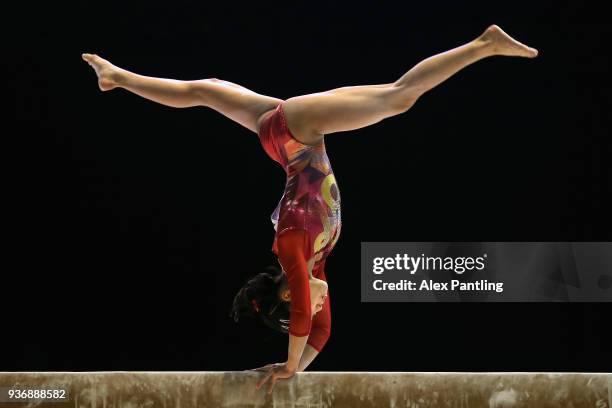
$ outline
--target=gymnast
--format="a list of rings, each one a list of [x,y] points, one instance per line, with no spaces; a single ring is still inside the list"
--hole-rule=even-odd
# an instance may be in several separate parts
[[[324,144],[324,137],[330,134],[358,129],[377,123],[386,118],[406,112],[422,95],[470,64],[489,56],[537,57],[538,51],[515,40],[496,25],[492,25],[476,38],[455,48],[424,59],[394,82],[374,85],[347,86],[327,91],[292,97],[284,100],[256,93],[242,86],[215,78],[187,81],[143,76],[118,67],[97,55],[85,53],[81,56],[96,72],[100,90],[107,91],[120,87],[151,101],[175,108],[202,106],[211,108],[257,134],[266,154],[283,167],[287,176],[284,194],[272,215],[275,232],[272,248],[282,269],[272,267],[252,278],[243,286],[234,298],[231,315],[237,322],[240,316],[257,316],[267,325],[288,335],[288,361],[267,365],[253,370],[266,372],[256,385],[257,390],[269,381],[268,388],[271,393],[277,380],[290,378],[305,369],[322,350],[330,335],[331,325],[330,297],[325,272],[325,261],[339,239],[341,227],[340,194]]]

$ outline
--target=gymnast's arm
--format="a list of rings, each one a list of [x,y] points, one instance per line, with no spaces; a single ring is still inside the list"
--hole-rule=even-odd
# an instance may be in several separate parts
[[[310,336],[305,347],[297,369],[298,373],[304,371],[317,356],[319,354],[329,337],[330,329],[330,321],[324,318],[324,312],[329,309],[329,305],[326,300],[326,304],[320,312],[315,315]],[[319,325],[315,321],[319,319],[326,322]]]
[[[297,371],[306,345],[311,328],[312,320],[311,316],[312,310],[310,295],[309,276],[306,260],[304,254],[305,243],[307,238],[304,230],[290,230],[283,233],[277,238],[278,258],[287,276],[291,299],[287,368],[292,371]]]
[[[331,315],[329,291],[322,308],[314,317],[312,321],[311,330],[310,334],[297,370],[299,372],[304,371],[322,350],[330,336],[331,330]],[[326,260],[323,260],[318,272],[315,277],[326,281],[326,278],[324,270]]]

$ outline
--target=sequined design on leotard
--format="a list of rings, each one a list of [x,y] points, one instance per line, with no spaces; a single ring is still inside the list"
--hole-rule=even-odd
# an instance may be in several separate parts
[[[271,216],[276,232],[273,249],[276,253],[276,238],[285,231],[293,229],[306,230],[309,238],[307,260],[314,256],[316,262],[326,258],[335,245],[339,237],[341,226],[340,193],[323,142],[315,146],[305,145],[295,139],[288,129],[281,102],[273,112],[263,119],[259,131],[260,141],[268,156],[282,165],[287,175],[287,179],[284,193],[278,205]]]

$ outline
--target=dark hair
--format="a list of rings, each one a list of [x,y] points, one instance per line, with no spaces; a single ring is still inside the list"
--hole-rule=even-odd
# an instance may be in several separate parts
[[[233,318],[236,323],[242,317],[257,317],[267,326],[281,333],[288,333],[290,310],[290,302],[283,301],[279,296],[279,292],[282,286],[287,285],[287,280],[285,275],[280,267],[274,266],[268,266],[265,271],[249,279],[245,285],[240,289],[234,298],[232,309],[229,316]]]

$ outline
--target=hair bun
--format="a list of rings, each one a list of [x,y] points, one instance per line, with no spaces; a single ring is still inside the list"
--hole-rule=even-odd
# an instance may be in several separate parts
[[[276,266],[269,266],[262,272],[250,278],[247,282],[238,292],[234,298],[230,315],[236,323],[242,316],[251,317],[258,317],[268,326],[278,331],[285,333],[288,331],[286,325],[289,314],[289,306],[288,302],[283,302],[278,296],[281,285],[286,284],[286,279],[283,274],[282,269]]]
[[[245,285],[245,287],[241,288],[234,298],[230,315],[236,323],[240,318],[244,316],[249,317],[254,317],[257,312],[254,308],[248,296]]]

